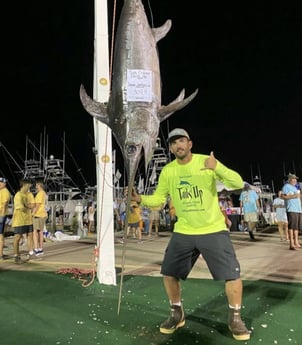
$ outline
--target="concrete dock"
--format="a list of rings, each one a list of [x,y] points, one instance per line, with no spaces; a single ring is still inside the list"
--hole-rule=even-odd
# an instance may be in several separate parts
[[[302,282],[302,250],[290,251],[288,242],[281,242],[276,227],[258,230],[255,234],[256,241],[250,241],[247,232],[229,232],[241,266],[242,280],[264,280],[288,282]],[[93,234],[77,240],[54,241],[46,240],[44,248],[45,255],[34,257],[24,264],[15,264],[13,258],[13,236],[6,237],[4,253],[8,258],[0,262],[0,270],[22,270],[55,271],[73,268],[81,270],[97,270],[96,265],[100,264],[95,256],[97,244],[97,235]],[[161,231],[158,236],[149,237],[144,234],[142,244],[133,238],[128,238],[125,244],[121,243],[122,232],[114,232],[115,238],[114,252],[116,273],[120,274],[121,270],[123,250],[125,254],[124,274],[160,276],[160,268],[164,251],[171,235],[171,231]],[[189,277],[211,279],[210,275],[204,261],[200,258],[193,269]],[[26,244],[20,247],[23,255],[27,253]]]

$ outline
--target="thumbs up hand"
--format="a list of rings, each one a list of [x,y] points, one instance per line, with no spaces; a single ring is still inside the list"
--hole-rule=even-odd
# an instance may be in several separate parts
[[[211,151],[209,157],[205,160],[205,164],[204,168],[200,169],[202,170],[209,169],[214,170],[216,168],[217,162],[217,161],[214,155],[213,151]]]

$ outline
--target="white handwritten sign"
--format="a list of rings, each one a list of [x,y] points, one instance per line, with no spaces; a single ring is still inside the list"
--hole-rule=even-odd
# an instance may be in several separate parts
[[[145,70],[127,69],[127,101],[132,102],[130,101],[143,102],[152,102],[152,70]]]

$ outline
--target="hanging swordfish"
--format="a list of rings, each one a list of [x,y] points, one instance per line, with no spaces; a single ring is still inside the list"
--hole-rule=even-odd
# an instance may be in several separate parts
[[[167,20],[163,25],[157,28],[151,28],[149,23],[141,0],[125,0],[123,6],[118,24],[114,49],[113,74],[111,84],[111,93],[107,104],[94,100],[88,96],[82,84],[80,88],[80,99],[87,112],[103,123],[109,126],[122,152],[128,179],[128,187],[133,186],[135,175],[140,161],[144,156],[146,169],[152,157],[159,131],[160,123],[166,119],[172,114],[189,104],[197,94],[197,90],[184,100],[185,90],[181,91],[178,97],[168,105],[161,105],[161,85],[160,66],[157,48],[157,42],[165,36],[171,27],[171,20]]]

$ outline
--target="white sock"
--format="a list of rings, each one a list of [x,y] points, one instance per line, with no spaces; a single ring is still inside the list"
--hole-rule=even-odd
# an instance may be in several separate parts
[[[229,307],[230,309],[239,310],[241,309],[241,306],[236,304],[237,305],[233,306],[229,304]]]
[[[181,302],[171,303],[171,302],[170,300],[170,305],[172,305],[181,306]]]

